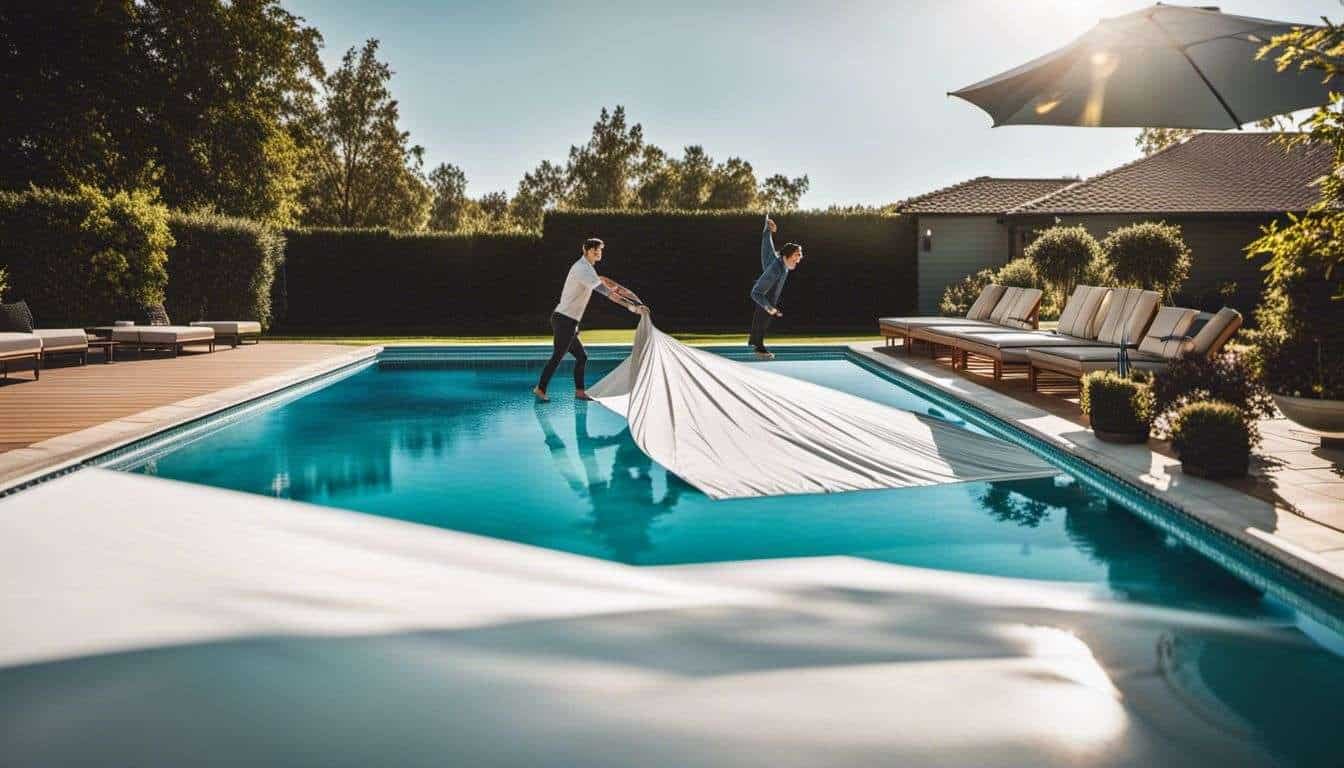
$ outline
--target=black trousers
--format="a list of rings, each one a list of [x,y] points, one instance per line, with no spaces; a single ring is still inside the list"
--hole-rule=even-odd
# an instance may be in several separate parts
[[[567,352],[575,358],[574,381],[576,390],[584,389],[584,377],[587,358],[586,352],[579,338],[579,321],[557,312],[552,314],[550,319],[554,334],[553,353],[543,369],[538,387],[545,392],[556,369]]]
[[[749,344],[758,350],[764,349],[765,341],[765,335],[772,320],[773,316],[769,314],[762,308],[759,305],[755,307],[749,338]]]

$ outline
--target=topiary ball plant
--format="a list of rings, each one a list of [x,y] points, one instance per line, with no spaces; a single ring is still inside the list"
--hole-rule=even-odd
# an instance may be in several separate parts
[[[1099,242],[1082,226],[1065,227],[1056,226],[1044,230],[1024,251],[1024,256],[1031,260],[1041,278],[1051,285],[1063,296],[1071,295],[1073,289],[1092,268],[1094,263],[1102,258],[1103,254]]]
[[[1206,401],[1186,405],[1178,411],[1172,425],[1172,446],[1182,462],[1182,469],[1188,474],[1209,478],[1242,477],[1247,473],[1251,446],[1251,438],[1244,414],[1234,404],[1218,401]]]
[[[1163,223],[1144,222],[1118,228],[1110,233],[1100,245],[1115,279],[1120,283],[1157,291],[1162,295],[1164,302],[1169,301],[1187,279],[1191,264],[1191,253],[1183,238],[1180,227]]]
[[[1096,371],[1084,376],[1081,383],[1080,408],[1089,417],[1094,432],[1099,439],[1109,442],[1140,443],[1147,441],[1154,414],[1153,397],[1149,387],[1110,371]]]

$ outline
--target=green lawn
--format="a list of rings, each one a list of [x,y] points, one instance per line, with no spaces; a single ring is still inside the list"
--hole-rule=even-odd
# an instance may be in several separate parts
[[[552,340],[549,335],[483,335],[461,336],[431,335],[281,335],[267,335],[266,340],[275,341],[357,345],[394,344],[550,344]],[[769,335],[768,344],[838,344],[865,341],[880,342],[880,337],[875,333],[836,332],[805,335],[791,334]],[[746,345],[747,333],[692,332],[671,334],[684,343],[698,345]],[[589,344],[631,344],[633,337],[633,329],[606,330],[595,329],[582,331],[582,339]]]

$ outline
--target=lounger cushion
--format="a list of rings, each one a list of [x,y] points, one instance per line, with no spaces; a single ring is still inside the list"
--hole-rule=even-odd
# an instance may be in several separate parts
[[[905,317],[901,318],[879,318],[879,325],[885,328],[894,329],[907,334],[917,329],[927,328],[958,327],[968,329],[1001,329],[1002,327],[986,322],[970,321],[964,318],[954,317]]]
[[[173,344],[208,341],[213,340],[215,335],[213,329],[187,326],[125,326],[113,328],[113,339],[122,342],[145,344]]]
[[[1117,365],[1118,347],[1079,346],[1073,347],[1035,348],[1026,351],[1032,367],[1069,374],[1080,378],[1087,373],[1100,370],[1114,370]],[[1150,370],[1164,368],[1169,361],[1163,357],[1138,350],[1131,350],[1128,355],[1132,367]]]
[[[33,318],[25,301],[10,303],[0,303],[0,332],[19,333],[31,333],[33,329]]]
[[[42,340],[35,335],[27,333],[5,332],[0,332],[0,356],[6,356],[40,352],[42,348]]]
[[[1005,293],[1006,287],[996,284],[989,284],[982,290],[980,295],[967,312],[966,319],[971,320],[988,320]]]
[[[999,322],[1006,326],[1023,329],[1030,329],[1034,327],[1033,323],[1030,317],[1038,308],[1042,294],[1040,289],[1020,289],[1012,300],[1007,312],[1002,316]]]
[[[189,324],[194,327],[205,327],[213,329],[217,335],[226,335],[231,336],[243,334],[261,334],[261,326],[259,322],[253,321],[196,321]]]
[[[1097,340],[1107,344],[1117,345],[1124,344],[1132,346],[1137,345],[1141,339],[1160,303],[1160,295],[1156,292],[1133,288],[1115,288],[1112,292],[1101,328],[1096,335]]]
[[[1226,343],[1240,328],[1243,321],[1241,313],[1233,309],[1224,307],[1212,316],[1194,336],[1192,343],[1193,350],[1198,354],[1208,356],[1217,354]]]
[[[1080,285],[1075,290],[1066,303],[1059,318],[1057,329],[1060,333],[1087,339],[1095,338],[1100,328],[1101,322],[1100,318],[1104,318],[1104,311],[1111,293],[1109,288]]]
[[[37,329],[32,333],[41,339],[44,351],[59,351],[86,350],[88,346],[87,341],[88,337],[83,329]]]
[[[1007,287],[999,302],[996,304],[989,317],[990,322],[997,324],[1002,324],[1005,317],[1009,316],[1010,310],[1020,296],[1023,289],[1018,287]]]
[[[1187,335],[1191,326],[1198,314],[1197,310],[1177,307],[1162,307],[1154,319],[1139,346],[1139,350],[1168,359],[1172,359],[1193,348],[1193,340]]]

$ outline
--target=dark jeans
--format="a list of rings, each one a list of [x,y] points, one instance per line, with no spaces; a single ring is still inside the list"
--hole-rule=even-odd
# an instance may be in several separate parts
[[[584,389],[584,376],[587,357],[586,352],[579,338],[579,322],[558,312],[552,314],[551,320],[554,336],[553,353],[543,369],[538,386],[541,390],[546,391],[551,378],[566,353],[572,354],[575,359],[574,380],[576,390]]]
[[[758,305],[755,309],[751,326],[749,338],[749,344],[759,351],[765,349],[765,335],[772,320],[773,316],[769,314],[762,308]]]

